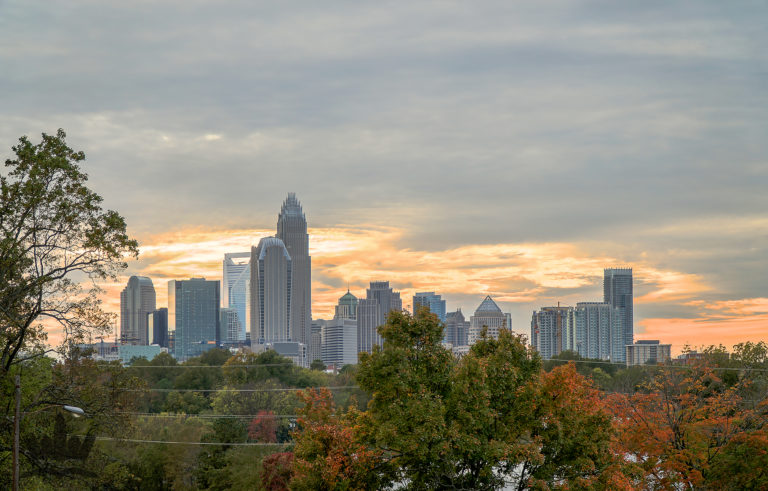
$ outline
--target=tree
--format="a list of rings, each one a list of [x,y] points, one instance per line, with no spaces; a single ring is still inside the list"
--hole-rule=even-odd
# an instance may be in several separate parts
[[[318,391],[309,389],[298,394],[305,404],[299,411],[298,430],[294,432],[295,443],[290,488],[295,490],[368,489],[377,489],[383,487],[376,468],[382,465],[382,452],[368,447],[360,440],[355,422],[359,417],[359,413],[353,408],[346,412],[339,411],[334,404],[332,395],[328,389],[323,388]],[[265,460],[264,465],[266,470],[268,464]]]
[[[22,136],[13,148],[16,158],[6,160],[7,174],[0,176],[0,350],[0,375],[6,374],[22,349],[28,352],[40,346],[45,337],[40,321],[56,322],[64,331],[66,341],[81,341],[88,332],[109,328],[111,317],[100,308],[99,289],[93,282],[87,290],[81,286],[80,279],[116,279],[116,274],[126,267],[124,256],[138,256],[138,243],[128,237],[124,220],[117,212],[100,208],[102,198],[86,186],[87,175],[81,171],[79,164],[86,156],[66,146],[64,130],[59,130],[55,136],[43,134],[41,143],[34,144]]]
[[[648,488],[683,488],[687,489],[710,488],[721,488],[723,483],[747,483],[750,487],[759,482],[767,483],[768,479],[764,475],[766,428],[765,424],[766,402],[755,405],[744,400],[740,394],[749,382],[745,377],[736,384],[724,383],[710,364],[706,358],[688,366],[670,366],[658,371],[655,377],[642,387],[642,391],[631,396],[615,395],[612,401],[616,419],[620,424],[619,453],[626,456],[641,477],[643,485]]]
[[[277,443],[277,422],[274,413],[268,410],[261,410],[248,426],[248,435],[249,439],[265,443]]]
[[[313,360],[310,366],[310,369],[313,370],[319,371],[323,371],[326,369],[326,365],[324,364],[322,360],[318,359],[314,360]]]

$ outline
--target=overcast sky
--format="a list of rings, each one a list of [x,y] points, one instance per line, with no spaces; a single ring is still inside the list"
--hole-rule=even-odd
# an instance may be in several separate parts
[[[369,280],[390,279],[408,303],[414,290],[436,290],[448,299],[448,308],[472,312],[487,293],[495,295],[520,332],[529,332],[531,310],[546,305],[601,299],[602,267],[627,264],[635,268],[637,338],[654,337],[679,345],[768,339],[768,7],[765,2],[560,1],[408,2],[45,2],[0,1],[0,154],[5,157],[18,137],[65,128],[70,145],[87,153],[85,168],[106,206],[122,213],[146,252],[127,274],[150,274],[162,300],[167,279],[203,274],[215,280],[223,253],[243,250],[274,229],[281,201],[292,190],[302,200],[312,231],[315,317],[326,317],[348,283],[359,296]]]

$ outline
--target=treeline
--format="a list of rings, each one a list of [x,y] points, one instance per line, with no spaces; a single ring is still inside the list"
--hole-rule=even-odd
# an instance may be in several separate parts
[[[231,355],[218,349],[180,364],[164,353],[152,360],[134,359],[131,367],[95,362],[74,351],[63,363],[42,356],[17,366],[23,377],[22,488],[47,489],[499,489],[765,489],[768,485],[768,429],[765,425],[768,408],[768,347],[763,343],[742,343],[729,355],[723,347],[710,347],[690,363],[627,367],[565,353],[558,359],[543,361],[520,338],[504,330],[498,339],[481,338],[461,360],[440,345],[442,328],[433,316],[394,314],[380,330],[385,344],[336,375],[297,367],[273,352]],[[83,407],[88,417],[75,420],[54,406],[60,402]],[[10,460],[6,451],[0,461],[0,487],[9,487]],[[3,422],[2,449],[10,448],[8,422]]]

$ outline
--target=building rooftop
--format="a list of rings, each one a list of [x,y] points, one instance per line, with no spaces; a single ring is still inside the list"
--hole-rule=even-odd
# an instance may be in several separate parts
[[[502,313],[501,309],[496,303],[490,296],[486,296],[485,298],[475,311],[475,314],[482,312]]]

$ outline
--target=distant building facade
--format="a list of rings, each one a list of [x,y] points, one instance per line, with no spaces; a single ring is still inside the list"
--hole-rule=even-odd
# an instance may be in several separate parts
[[[147,317],[148,340],[150,345],[157,345],[165,348],[169,347],[168,324],[168,308],[161,308],[149,313]]]
[[[147,315],[156,309],[156,293],[151,279],[143,276],[131,276],[126,287],[122,291],[120,295],[121,313],[121,322],[120,339],[122,344],[141,345],[149,344],[147,328]]]
[[[631,268],[609,268],[604,270],[604,279],[603,283],[604,295],[604,302],[609,304],[617,311],[616,314],[622,326],[623,338],[621,342],[622,347],[620,356],[621,360],[617,358],[613,361],[624,361],[625,353],[623,346],[629,345],[633,344],[634,331],[633,316],[633,276]]]
[[[382,345],[382,339],[376,328],[385,323],[388,314],[392,311],[402,311],[402,302],[399,292],[394,292],[387,281],[370,282],[366,298],[358,301],[357,312],[358,352],[372,352],[374,345]]]
[[[309,237],[307,231],[307,221],[301,205],[294,193],[289,193],[282,205],[277,224],[277,237],[282,241],[290,258],[292,273],[290,292],[289,315],[289,339],[303,344],[311,351],[311,258],[309,254]],[[309,353],[308,358],[319,358],[320,354]]]
[[[348,364],[356,364],[358,359],[357,322],[355,319],[335,318],[324,322],[322,329],[322,361],[329,367],[339,369]]]
[[[448,343],[455,347],[458,346],[465,346],[469,344],[469,336],[470,322],[466,320],[460,308],[454,312],[450,312],[446,314],[445,327],[444,342]]]
[[[239,344],[245,339],[241,340],[240,336],[242,329],[239,312],[236,308],[232,308],[222,307],[220,310],[220,321],[218,341],[220,346],[234,346]]]
[[[470,318],[469,344],[473,344],[481,337],[482,329],[487,328],[489,338],[497,339],[502,328],[507,329],[511,329],[511,315],[508,313],[504,313],[496,303],[490,296],[486,296]]]
[[[617,311],[611,304],[602,302],[581,302],[576,305],[575,313],[576,333],[576,350],[582,357],[623,362],[625,357],[623,327]]]
[[[442,299],[440,295],[435,294],[435,292],[417,292],[413,297],[413,314],[416,315],[420,308],[424,307],[428,308],[430,312],[436,315],[440,321],[444,323],[446,320],[446,301]]]
[[[236,341],[245,341],[249,326],[249,297],[250,289],[249,285],[250,279],[250,252],[224,254],[222,284],[222,307],[233,309],[236,315],[240,329],[236,335]],[[232,335],[228,333],[227,339],[233,339]]]
[[[634,365],[642,365],[650,363],[665,363],[671,359],[671,344],[660,344],[660,340],[638,340],[636,343],[625,346],[626,352],[626,362],[627,366]]]
[[[334,318],[339,319],[350,319],[355,320],[357,317],[358,300],[348,289],[346,294],[339,298],[338,304],[336,305]]]
[[[542,358],[547,359],[557,355],[565,350],[573,350],[575,346],[575,311],[572,307],[562,306],[544,307],[533,313],[531,324],[531,334],[530,343],[540,354]]]
[[[276,237],[261,238],[258,245],[252,248],[251,257],[251,345],[291,341],[290,322],[292,311],[292,284],[293,274],[291,258],[282,240]]]
[[[193,278],[188,280],[171,280],[168,284],[168,318],[169,330],[173,329],[173,356],[178,360],[183,361],[203,353],[218,344],[220,320],[220,282],[207,280],[203,278]]]

